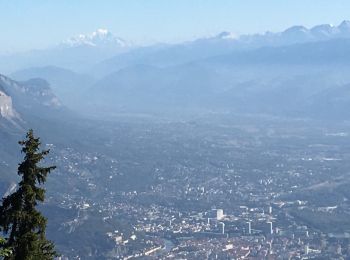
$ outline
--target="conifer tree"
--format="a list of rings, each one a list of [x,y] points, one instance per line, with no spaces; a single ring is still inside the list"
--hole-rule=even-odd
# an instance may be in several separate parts
[[[18,142],[22,147],[22,153],[25,154],[23,162],[19,164],[18,173],[21,178],[17,191],[3,199],[0,208],[0,231],[7,235],[5,247],[11,248],[11,255],[3,257],[6,260],[34,260],[38,259],[47,260],[52,259],[57,255],[54,248],[54,244],[50,241],[46,239],[45,233],[47,220],[36,208],[38,202],[43,202],[45,198],[45,190],[42,185],[46,182],[47,176],[56,166],[44,167],[40,166],[40,162],[48,155],[49,150],[40,151],[39,147],[41,143],[39,138],[34,137],[33,130],[29,130],[26,136],[26,140]]]

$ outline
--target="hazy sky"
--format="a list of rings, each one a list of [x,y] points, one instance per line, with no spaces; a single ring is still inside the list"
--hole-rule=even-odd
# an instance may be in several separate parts
[[[85,0],[0,0],[0,8],[1,12],[0,21],[0,53],[52,46],[76,34],[92,32],[98,28],[107,28],[116,35],[139,44],[147,44],[155,42],[172,42],[186,40],[216,34],[222,31],[229,31],[239,34],[264,32],[268,30],[273,31],[279,31],[293,25],[304,25],[308,27],[323,23],[339,24],[343,20],[350,19],[350,0],[207,0]]]

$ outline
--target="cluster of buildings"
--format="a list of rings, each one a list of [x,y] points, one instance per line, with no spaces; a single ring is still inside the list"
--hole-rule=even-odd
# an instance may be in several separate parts
[[[123,259],[142,257],[157,259],[340,259],[350,257],[350,226],[343,226],[342,232],[332,233],[331,220],[336,219],[338,215],[347,216],[350,212],[350,206],[345,196],[337,201],[327,197],[317,198],[318,190],[336,189],[346,182],[341,177],[341,172],[331,172],[335,164],[339,166],[340,160],[330,160],[318,146],[310,146],[310,151],[286,148],[284,152],[282,148],[275,149],[272,143],[270,149],[248,143],[242,149],[242,154],[234,154],[232,147],[226,149],[227,143],[215,144],[212,154],[209,148],[210,140],[205,140],[205,151],[197,150],[192,155],[194,159],[202,157],[203,163],[194,163],[188,158],[163,167],[155,164],[148,178],[152,180],[152,184],[133,189],[118,190],[113,188],[112,182],[121,178],[124,174],[117,160],[96,154],[80,154],[72,150],[64,150],[53,159],[64,166],[60,173],[71,180],[72,188],[69,192],[63,192],[59,201],[61,208],[75,208],[80,212],[75,221],[64,223],[74,232],[73,226],[84,221],[81,211],[85,217],[91,212],[98,211],[103,222],[121,218],[133,232],[128,235],[122,230],[109,229],[103,238],[114,245],[114,249],[108,252],[109,257]],[[229,152],[218,155],[214,153],[215,149],[220,145]],[[86,195],[98,193],[103,194],[96,198]],[[103,167],[104,174],[93,174]],[[130,179],[131,184],[139,180]],[[338,152],[333,156],[342,157]],[[83,188],[86,194],[80,193]]]

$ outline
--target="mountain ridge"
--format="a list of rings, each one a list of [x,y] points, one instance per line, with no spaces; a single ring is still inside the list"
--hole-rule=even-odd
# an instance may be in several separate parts
[[[64,47],[68,48],[70,47],[89,46],[103,48],[107,47],[110,48],[126,48],[130,47],[130,44],[128,43],[123,39],[119,37],[114,36],[111,32],[106,29],[97,29],[97,30],[89,34],[81,34],[72,37],[67,40],[63,41],[60,45],[60,47]]]
[[[99,29],[93,33],[74,36],[53,48],[39,50],[16,54],[1,56],[0,71],[5,72],[9,74],[19,70],[31,67],[56,66],[66,68],[76,72],[92,72],[99,66],[106,65],[98,72],[94,73],[95,76],[103,76],[115,70],[109,71],[108,66],[114,66],[120,68],[131,62],[136,63],[152,62],[151,65],[160,66],[170,66],[212,56],[228,53],[228,52],[255,49],[267,46],[275,47],[300,43],[319,41],[344,38],[350,38],[350,21],[344,20],[340,25],[334,26],[330,24],[324,24],[318,25],[308,28],[299,25],[290,27],[283,31],[274,33],[268,31],[261,34],[247,34],[238,36],[231,32],[225,31],[211,37],[204,37],[175,44],[156,44],[143,47],[135,46],[123,39],[114,35],[106,29]],[[168,60],[163,59],[160,63],[158,55],[166,56]],[[102,73],[105,69],[108,73]]]

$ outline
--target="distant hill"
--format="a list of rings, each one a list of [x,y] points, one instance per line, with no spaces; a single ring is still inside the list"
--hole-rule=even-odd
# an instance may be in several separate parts
[[[62,68],[54,66],[47,66],[43,67],[36,67],[28,68],[23,70],[17,71],[10,76],[17,80],[23,81],[35,78],[41,78],[49,82],[51,88],[57,96],[61,99],[63,103],[69,106],[74,106],[76,102],[77,98],[81,93],[85,91],[94,83],[94,79],[90,76],[85,74],[80,74],[67,69]]]

